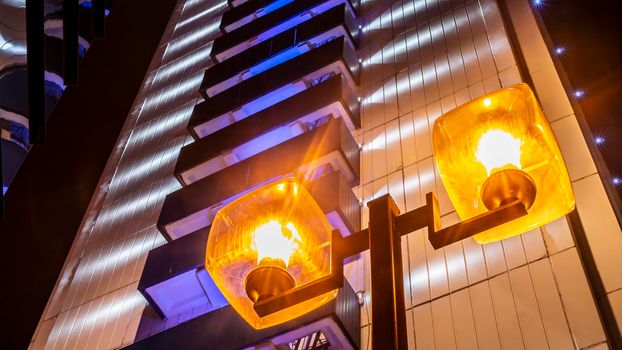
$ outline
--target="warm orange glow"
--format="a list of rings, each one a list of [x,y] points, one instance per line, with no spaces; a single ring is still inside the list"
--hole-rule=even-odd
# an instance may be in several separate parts
[[[523,83],[512,87],[501,89],[461,106],[439,117],[434,124],[433,136],[434,156],[445,188],[459,216],[464,220],[483,213],[488,210],[483,203],[481,194],[483,184],[489,176],[497,171],[510,168],[520,170],[529,175],[536,187],[536,198],[527,215],[474,236],[475,240],[481,243],[491,242],[526,232],[547,223],[568,213],[574,208],[575,201],[569,177],[558,145],[547,121],[530,88]]]
[[[497,129],[493,129],[485,132],[479,139],[475,153],[476,159],[484,165],[489,175],[496,169],[501,169],[509,165],[521,169],[520,156],[521,141],[508,132]]]
[[[251,270],[257,267],[264,257],[283,261],[287,271],[294,279],[297,287],[330,274],[330,252],[332,228],[321,209],[305,188],[294,179],[286,179],[267,185],[247,194],[223,207],[217,214],[211,227],[206,250],[206,267],[214,281],[234,309],[252,326],[257,329],[267,328],[296,318],[324,304],[336,296],[336,290],[264,317],[259,317],[253,309],[253,303],[245,292],[245,280]]]
[[[261,262],[265,258],[280,259],[287,266],[292,255],[298,248],[301,238],[293,223],[283,225],[276,220],[271,220],[266,223],[259,226],[253,233],[253,242],[258,254],[257,263]]]

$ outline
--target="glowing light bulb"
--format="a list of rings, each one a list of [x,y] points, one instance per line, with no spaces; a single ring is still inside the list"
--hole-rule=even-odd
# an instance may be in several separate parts
[[[490,107],[492,103],[491,99],[489,98],[485,98],[483,101],[485,107]]]
[[[512,165],[521,170],[521,165],[520,160],[521,154],[520,150],[522,143],[520,139],[516,138],[511,134],[502,130],[494,129],[484,133],[479,140],[475,155],[477,160],[485,166],[489,176],[493,170],[505,167],[508,165]]]
[[[286,267],[292,254],[298,249],[301,238],[295,227],[291,222],[284,226],[276,220],[272,220],[259,226],[253,233],[253,241],[258,254],[258,258],[257,262],[260,263],[264,258],[279,259],[283,261]]]

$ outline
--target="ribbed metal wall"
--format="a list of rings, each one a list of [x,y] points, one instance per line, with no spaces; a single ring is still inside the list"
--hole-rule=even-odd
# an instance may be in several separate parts
[[[198,89],[205,69],[212,64],[209,54],[212,40],[220,33],[218,28],[221,14],[227,7],[226,1],[190,0],[179,2],[152,61],[150,69],[107,165],[61,275],[33,339],[31,348],[94,349],[116,348],[133,342],[146,302],[136,288],[148,251],[165,242],[155,226],[164,197],[180,186],[172,174],[179,149],[190,139],[185,128],[193,107],[200,99]]]

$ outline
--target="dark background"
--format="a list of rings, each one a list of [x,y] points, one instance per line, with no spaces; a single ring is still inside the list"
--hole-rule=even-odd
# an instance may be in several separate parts
[[[574,89],[582,89],[586,94],[578,100],[581,109],[594,137],[601,136],[606,141],[596,147],[601,153],[611,174],[610,181],[615,177],[622,179],[622,10],[622,0],[542,0],[541,6],[534,6],[534,10],[540,14],[555,47],[563,47],[566,52],[557,56],[568,76],[570,83]],[[616,186],[617,192],[622,195],[622,184]]]

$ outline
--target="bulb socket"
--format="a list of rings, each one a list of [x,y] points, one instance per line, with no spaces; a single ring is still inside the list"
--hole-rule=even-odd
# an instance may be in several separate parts
[[[291,274],[285,268],[285,263],[280,259],[263,258],[257,267],[250,271],[245,280],[245,288],[248,298],[255,303],[282,294],[288,290],[295,287],[295,281]]]
[[[493,173],[487,178],[482,187],[481,194],[483,202],[487,209],[492,210],[515,201],[520,201],[528,210],[533,204],[536,197],[536,187],[534,182],[530,176],[523,171],[515,169],[505,169]]]

